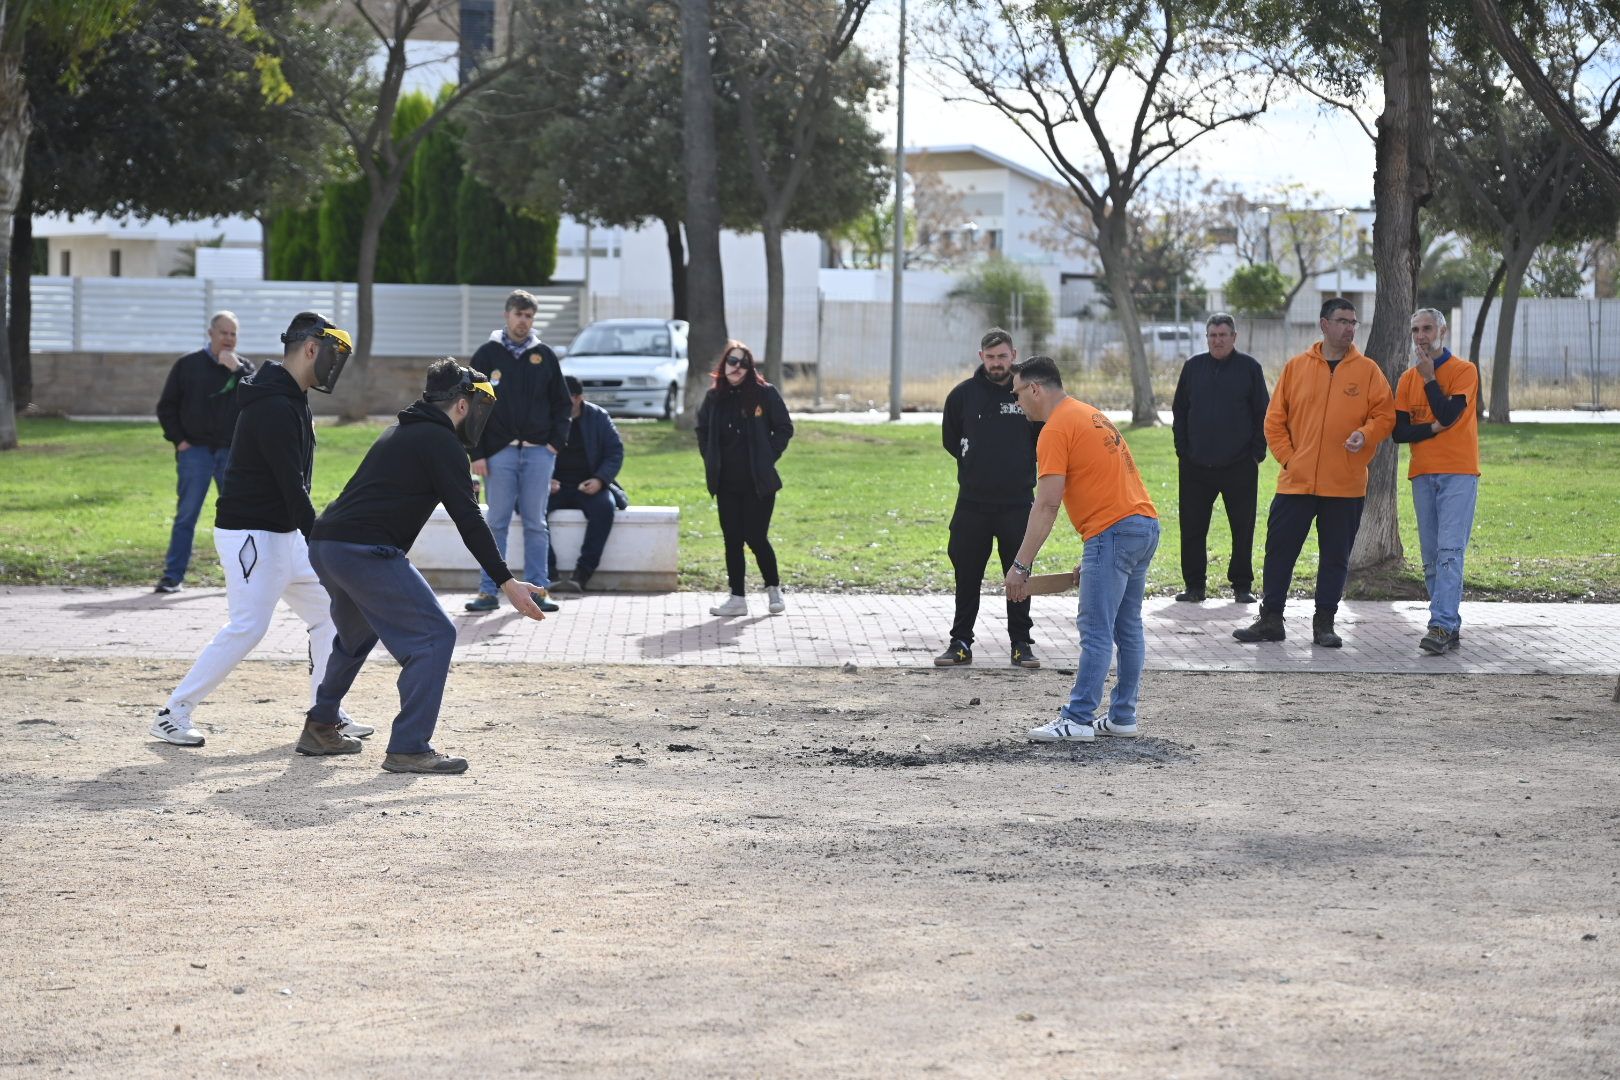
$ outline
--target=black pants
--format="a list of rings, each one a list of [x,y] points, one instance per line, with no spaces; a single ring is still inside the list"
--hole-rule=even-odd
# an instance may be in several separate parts
[[[1251,460],[1244,460],[1225,467],[1204,467],[1184,461],[1179,462],[1179,511],[1181,535],[1181,567],[1184,584],[1189,591],[1202,592],[1206,589],[1208,531],[1216,498],[1222,498],[1232,538],[1232,549],[1227,569],[1227,580],[1235,589],[1248,590],[1253,584],[1253,540],[1257,503],[1258,465]]]
[[[1283,611],[1297,559],[1314,520],[1317,528],[1319,563],[1314,605],[1318,614],[1335,614],[1347,580],[1349,560],[1363,510],[1364,497],[1330,497],[1278,493],[1270,506],[1263,576],[1262,611],[1270,613]]]
[[[587,583],[597,568],[615,520],[616,505],[611,491],[605,486],[593,495],[588,495],[578,489],[577,483],[570,481],[548,497],[547,514],[560,509],[576,509],[582,511],[586,519],[586,528],[579,555],[570,576],[583,585]],[[548,546],[548,581],[555,582],[559,579],[554,543]]]
[[[746,579],[744,545],[753,552],[766,588],[780,585],[777,559],[768,537],[769,526],[774,509],[775,494],[760,496],[750,491],[722,491],[717,497],[719,517],[722,531],[729,588],[733,595],[744,595]]]
[[[974,627],[979,610],[984,573],[994,544],[999,550],[1003,576],[1010,567],[1024,536],[1030,509],[1029,503],[1003,505],[983,504],[959,499],[949,526],[948,555],[955,573],[955,618],[950,636],[970,645],[974,642]],[[1011,644],[1031,643],[1032,626],[1029,602],[1007,602],[1008,633]]]

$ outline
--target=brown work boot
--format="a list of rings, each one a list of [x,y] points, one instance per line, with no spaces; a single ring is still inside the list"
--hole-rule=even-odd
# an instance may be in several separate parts
[[[468,762],[465,758],[449,756],[439,752],[431,751],[419,754],[405,754],[387,753],[381,766],[384,770],[395,773],[456,774],[464,773],[468,768]]]
[[[322,756],[360,753],[363,747],[361,740],[342,734],[339,725],[321,724],[311,720],[307,720],[295,748],[297,753],[307,756]]]
[[[1286,634],[1282,612],[1269,612],[1262,606],[1259,617],[1250,625],[1233,631],[1233,637],[1243,643],[1269,642],[1279,642],[1285,640]]]

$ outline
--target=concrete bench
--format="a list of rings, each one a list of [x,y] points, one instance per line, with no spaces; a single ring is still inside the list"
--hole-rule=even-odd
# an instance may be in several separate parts
[[[667,592],[676,589],[678,561],[679,508],[670,506],[633,506],[618,512],[600,564],[589,585],[593,590],[639,592]],[[435,588],[475,590],[479,580],[479,566],[465,547],[454,524],[442,506],[438,506],[409,553],[410,560]],[[556,553],[559,576],[566,577],[575,564],[584,537],[585,521],[582,511],[560,509],[549,516],[551,543]],[[521,518],[514,514],[508,536],[509,569],[522,577],[523,532]]]

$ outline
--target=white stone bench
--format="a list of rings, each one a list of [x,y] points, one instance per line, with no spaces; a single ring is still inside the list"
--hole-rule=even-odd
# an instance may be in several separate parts
[[[618,511],[598,569],[589,581],[592,590],[639,592],[667,592],[676,589],[678,562],[679,508],[670,506],[634,506]],[[454,523],[442,506],[437,507],[409,553],[410,560],[437,589],[476,589],[480,572],[476,561],[465,547]],[[559,575],[565,578],[575,565],[584,537],[585,521],[582,511],[560,509],[549,516],[551,544],[555,550]],[[522,576],[523,531],[521,518],[514,514],[508,536],[509,567],[516,575]]]

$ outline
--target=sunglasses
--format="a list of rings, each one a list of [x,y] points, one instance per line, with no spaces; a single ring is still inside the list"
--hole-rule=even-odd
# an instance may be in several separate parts
[[[745,357],[733,355],[725,358],[725,366],[730,367],[741,368],[746,366],[747,362]]]

